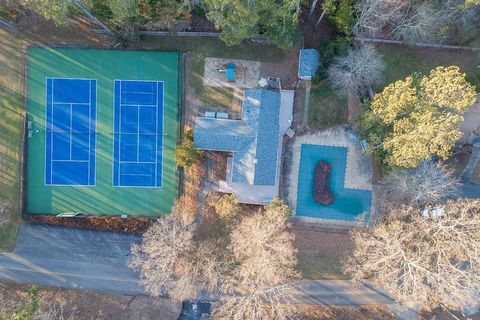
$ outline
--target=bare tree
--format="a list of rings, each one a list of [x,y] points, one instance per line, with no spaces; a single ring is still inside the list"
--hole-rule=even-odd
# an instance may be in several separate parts
[[[449,202],[423,212],[417,208],[404,206],[393,210],[402,211],[396,215],[406,217],[405,221],[394,220],[370,229],[352,231],[355,247],[353,257],[349,258],[344,265],[346,272],[352,275],[353,279],[358,282],[369,279],[409,305],[419,305],[428,310],[441,306],[451,309],[461,310],[465,306],[478,302],[480,290],[480,200],[461,200]]]
[[[373,47],[365,46],[358,49],[349,50],[348,55],[344,57],[337,57],[330,66],[328,71],[330,80],[334,89],[341,95],[347,95],[349,90],[357,91],[358,90],[380,82],[382,78],[383,71],[385,70],[385,64],[380,55],[379,56]]]
[[[230,295],[224,296],[214,305],[213,316],[218,319],[239,320],[255,320],[259,319],[266,320],[272,319],[279,320],[287,320],[296,318],[296,311],[292,306],[292,297],[297,290],[293,282],[288,282],[284,284],[256,287],[237,295]]]
[[[72,320],[74,319],[73,315],[67,316],[65,315],[64,308],[65,305],[61,303],[57,303],[56,301],[50,301],[45,304],[42,304],[39,309],[35,312],[33,316],[33,320]]]
[[[406,15],[396,26],[395,24],[390,32],[389,38],[406,41],[410,43],[419,42],[441,42],[442,35],[440,34],[440,30],[448,24],[451,13],[447,8],[437,9],[428,3],[422,3],[413,10],[412,11],[411,15]]]
[[[432,3],[420,0],[362,0],[357,4],[358,18],[354,30],[355,34],[358,36],[377,37],[390,39],[403,40],[409,42],[428,42],[437,41],[440,36],[441,39],[440,30],[446,27],[458,11],[454,1],[444,1],[440,4],[434,7]]]
[[[213,233],[205,240],[196,233],[189,214],[184,214],[180,205],[174,206],[172,214],[159,220],[144,234],[142,244],[132,246],[132,258],[129,265],[140,271],[142,284],[151,295],[156,296],[167,294],[178,301],[197,297],[201,289],[224,294],[215,307],[215,312],[221,319],[290,319],[294,311],[287,302],[295,292],[295,279],[298,275],[295,270],[296,262],[296,250],[293,245],[293,236],[289,233],[287,220],[291,213],[287,206],[277,198],[265,210],[246,214],[228,230],[226,239]],[[225,204],[228,212],[232,208],[239,211],[238,204],[229,197]]]
[[[228,276],[228,283],[231,294],[223,296],[214,309],[214,315],[223,319],[289,319],[293,317],[294,313],[289,303],[296,290],[294,280],[298,275],[295,270],[296,262],[296,250],[293,245],[293,237],[287,230],[288,226],[287,221],[289,214],[286,214],[285,207],[277,200],[271,205],[266,207],[265,212],[258,212],[250,216],[245,216],[232,232],[230,248],[237,266]]]
[[[457,196],[460,184],[455,178],[452,171],[439,163],[435,163],[432,161],[423,161],[416,169],[395,169],[384,178],[383,183],[385,190],[385,200],[388,204],[395,205],[399,205],[403,204],[417,207],[421,207],[430,204],[438,203],[448,198]]]
[[[156,297],[173,292],[172,297],[180,300],[186,296],[194,295],[195,288],[190,283],[186,283],[182,277],[185,265],[190,261],[195,248],[195,244],[193,240],[193,227],[183,219],[181,215],[174,213],[160,219],[151,227],[147,230],[143,236],[142,244],[137,245],[133,245],[131,251],[132,257],[129,262],[129,266],[140,271],[141,278],[141,282],[149,294]]]

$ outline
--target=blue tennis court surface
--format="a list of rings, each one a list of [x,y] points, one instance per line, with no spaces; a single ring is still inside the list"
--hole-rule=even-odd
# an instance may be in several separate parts
[[[115,95],[114,122],[114,145],[113,186],[120,186],[158,187],[162,187],[162,157],[163,135],[163,82],[151,81],[140,81],[116,80],[114,85]]]
[[[47,78],[46,93],[46,160],[45,183],[49,185],[95,185],[95,152],[96,138],[95,134],[96,124],[96,80],[82,79],[65,79]]]

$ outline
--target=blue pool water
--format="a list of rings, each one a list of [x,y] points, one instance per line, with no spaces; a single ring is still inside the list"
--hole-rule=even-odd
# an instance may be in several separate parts
[[[298,181],[296,215],[301,216],[325,219],[346,220],[355,220],[362,212],[367,212],[367,218],[370,214],[371,200],[371,191],[352,189],[345,189],[344,184],[347,154],[347,147],[335,147],[319,145],[302,144]],[[313,196],[314,173],[317,162],[321,160],[327,161],[331,166],[332,171],[330,180],[330,184],[334,197],[334,202],[328,206],[321,205],[315,202]]]

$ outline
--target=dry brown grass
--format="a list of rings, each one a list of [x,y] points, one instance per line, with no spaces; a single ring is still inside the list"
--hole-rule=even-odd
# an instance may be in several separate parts
[[[180,312],[181,305],[170,300],[162,299],[156,299],[145,296],[140,296],[136,297],[121,295],[115,295],[85,291],[57,288],[39,287],[40,308],[44,307],[48,304],[55,302],[58,306],[63,306],[63,312],[65,319],[84,320],[112,320],[149,319],[158,319],[158,315],[162,315],[161,319],[166,319],[176,320]],[[19,303],[25,303],[28,299],[28,286],[24,285],[0,284],[0,319],[4,314],[9,315]]]
[[[342,272],[342,261],[353,252],[353,243],[348,232],[344,230],[336,230],[313,228],[298,225],[294,225],[291,231],[295,237],[295,246],[298,250],[298,263],[297,270],[302,273],[303,278],[308,279],[320,280],[325,279],[348,279]]]
[[[301,310],[300,317],[303,320],[329,320],[333,319],[338,320],[392,320],[397,318],[388,310],[382,306],[377,306],[373,305],[369,306],[328,306],[306,305],[299,305],[297,309]]]
[[[182,210],[186,215],[190,216],[190,219],[194,220],[197,213],[199,209],[199,197],[203,187],[206,173],[205,162],[199,160],[190,167],[186,168],[184,172],[183,193],[177,201],[176,206]]]

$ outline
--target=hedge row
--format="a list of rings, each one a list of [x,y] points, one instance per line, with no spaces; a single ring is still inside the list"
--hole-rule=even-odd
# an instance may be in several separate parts
[[[101,231],[110,231],[130,233],[145,232],[151,224],[156,220],[152,218],[142,217],[136,217],[128,218],[99,216],[77,217],[60,217],[44,215],[24,215],[22,220],[37,224],[45,224],[92,230]]]

